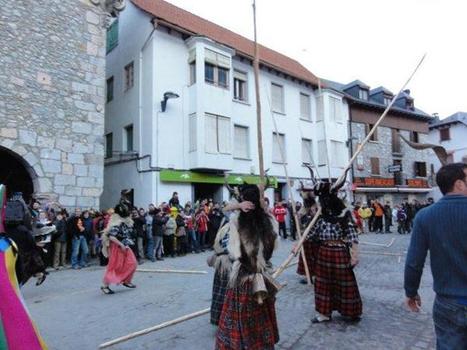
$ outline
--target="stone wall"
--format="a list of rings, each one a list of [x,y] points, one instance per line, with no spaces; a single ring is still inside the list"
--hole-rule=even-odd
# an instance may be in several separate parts
[[[65,207],[99,207],[99,197],[103,189],[105,62],[105,30],[106,16],[101,8],[86,0],[0,0],[0,145],[9,149],[25,160],[36,178],[34,189],[38,197],[56,199]]]

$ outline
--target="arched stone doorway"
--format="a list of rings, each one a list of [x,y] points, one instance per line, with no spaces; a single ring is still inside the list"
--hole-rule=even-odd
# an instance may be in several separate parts
[[[33,194],[37,190],[37,175],[33,168],[18,154],[4,147],[0,147],[0,183],[6,185],[7,191],[7,196],[14,192],[22,192],[24,199],[28,202],[31,198]]]

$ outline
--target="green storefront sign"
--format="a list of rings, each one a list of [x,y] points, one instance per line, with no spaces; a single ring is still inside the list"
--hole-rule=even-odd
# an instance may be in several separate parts
[[[160,173],[160,180],[167,182],[177,182],[200,183],[218,184],[223,185],[225,182],[225,178],[223,175],[219,175],[204,173],[198,173],[190,171],[172,170],[162,170]],[[227,180],[228,184],[233,185],[237,185],[245,183],[250,184],[260,184],[260,177],[253,175],[241,175],[229,174]],[[277,187],[277,179],[274,177],[269,177],[271,187]]]

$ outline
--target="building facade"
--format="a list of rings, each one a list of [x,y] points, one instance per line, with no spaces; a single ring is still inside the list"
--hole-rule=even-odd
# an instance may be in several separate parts
[[[0,0],[1,13],[0,22],[0,46],[2,51],[0,63],[0,183],[6,184],[9,191],[21,191],[28,200],[33,196],[39,199],[59,201],[65,207],[98,207],[103,184],[105,81],[105,48],[106,26],[109,13],[114,15],[125,6],[121,1],[71,0],[49,1],[41,0],[33,2]]]
[[[410,148],[399,136],[400,135],[413,142],[424,143],[428,142],[428,124],[432,117],[415,107],[409,90],[405,90],[397,98],[393,106],[352,166],[351,170],[353,182],[352,188],[355,202],[365,202],[374,199],[395,204],[405,201],[411,202],[415,199],[421,201],[425,199],[431,190],[430,177],[429,161],[430,151],[426,150],[421,151]],[[331,86],[344,93],[349,105],[349,117],[350,123],[349,142],[353,153],[366,137],[394,96],[392,92],[383,87],[372,89],[363,82],[357,80],[346,85],[329,82]]]
[[[148,1],[134,0],[128,4],[115,26],[118,43],[107,56],[107,78],[105,186],[101,205],[107,207],[114,204],[122,188],[133,189],[133,202],[140,206],[167,201],[176,190],[182,201],[212,198],[219,201],[228,199],[227,190],[223,187],[225,173],[230,184],[259,182],[255,94],[252,62],[254,45],[250,40],[163,1]],[[274,179],[275,189],[268,190],[267,196],[272,199],[287,199],[289,189],[286,184],[280,149],[284,149],[288,172],[293,181],[294,198],[298,200],[299,179],[309,179],[309,173],[302,163],[314,163],[320,177],[338,177],[348,158],[347,141],[348,107],[342,93],[326,88],[319,89],[319,79],[297,62],[277,52],[260,46],[260,100],[262,107],[262,129],[265,168]]]
[[[458,162],[463,162],[467,164],[467,112],[458,112],[450,116],[441,120],[438,118],[433,119],[429,126],[428,142],[432,144],[443,146],[446,150],[449,156],[448,161],[449,163]],[[441,168],[441,163],[434,153],[434,152],[430,154],[430,168],[433,175]],[[434,175],[432,179],[433,187],[432,195],[435,200],[443,196],[436,185]]]

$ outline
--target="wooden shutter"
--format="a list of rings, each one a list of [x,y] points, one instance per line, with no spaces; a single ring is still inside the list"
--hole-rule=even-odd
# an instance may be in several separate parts
[[[374,175],[380,175],[380,169],[379,158],[376,158],[372,157],[371,159],[370,157],[371,167],[371,174]]]
[[[227,154],[231,152],[231,138],[230,123],[230,119],[225,117],[218,116],[217,118],[218,138],[218,149],[219,153],[225,153]]]

